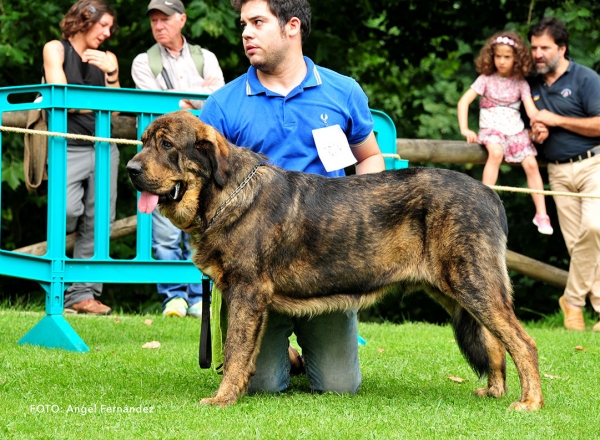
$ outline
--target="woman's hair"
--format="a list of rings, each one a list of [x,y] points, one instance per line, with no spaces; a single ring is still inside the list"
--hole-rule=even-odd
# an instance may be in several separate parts
[[[532,71],[533,65],[530,50],[523,40],[516,32],[510,31],[503,31],[495,34],[490,38],[486,42],[482,48],[479,56],[475,61],[477,72],[486,75],[491,75],[497,70],[494,63],[494,49],[497,44],[505,44],[513,49],[514,57],[514,63],[511,76],[522,78],[526,76]]]
[[[311,30],[311,7],[307,0],[264,0],[267,4],[269,9],[278,20],[281,29],[283,30],[288,21],[293,17],[297,17],[301,23],[301,39],[304,44],[309,35]],[[241,12],[241,8],[250,0],[231,0],[232,7],[237,13]]]
[[[113,9],[103,0],[79,0],[68,10],[60,24],[63,39],[67,39],[80,32],[86,32],[101,19],[104,14],[108,14],[114,18],[114,22],[110,29],[111,35],[117,31],[118,27],[116,23],[116,15]]]

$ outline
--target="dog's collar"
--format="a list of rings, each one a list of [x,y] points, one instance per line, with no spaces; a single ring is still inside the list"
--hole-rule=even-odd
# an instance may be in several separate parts
[[[258,170],[260,166],[268,164],[266,162],[261,162],[256,165],[241,183],[221,205],[217,210],[212,218],[208,223],[206,229],[210,228],[215,219],[223,210],[235,197],[248,183]]]

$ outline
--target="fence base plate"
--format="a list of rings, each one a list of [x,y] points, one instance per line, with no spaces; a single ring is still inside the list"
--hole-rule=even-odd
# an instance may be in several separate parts
[[[18,344],[27,344],[46,347],[47,348],[57,348],[70,351],[79,352],[90,352],[88,347],[62,315],[46,315],[43,319],[30,330],[23,338],[19,340]]]

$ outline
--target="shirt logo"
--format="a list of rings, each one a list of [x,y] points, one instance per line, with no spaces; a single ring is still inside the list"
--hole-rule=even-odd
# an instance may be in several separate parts
[[[328,115],[326,114],[322,114],[321,113],[320,118],[323,122],[326,127],[328,124]]]
[[[571,97],[572,91],[568,88],[566,88],[562,90],[560,94],[565,98],[568,98],[570,95]]]
[[[540,95],[538,94],[534,95],[533,96],[533,100],[536,101],[540,99]]]

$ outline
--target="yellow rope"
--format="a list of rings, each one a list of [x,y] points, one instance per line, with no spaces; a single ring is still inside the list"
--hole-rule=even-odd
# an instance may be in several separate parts
[[[14,132],[19,133],[25,133],[37,135],[62,137],[70,139],[74,139],[85,140],[93,142],[110,142],[119,144],[142,145],[141,141],[136,140],[124,139],[103,138],[84,135],[69,134],[36,130],[0,126],[0,131]],[[541,194],[551,196],[564,196],[584,198],[600,198],[600,195],[580,193],[562,192],[529,189],[523,188],[500,186],[492,185],[488,185],[492,190],[518,193]],[[391,154],[385,153],[382,157],[387,158],[401,159],[400,155],[396,154]]]
[[[136,140],[124,139],[103,138],[99,137],[85,135],[73,134],[35,130],[12,127],[8,127],[0,126],[0,131],[12,132],[45,136],[50,136],[61,137],[69,139],[87,140],[93,142],[107,142],[121,144],[138,145],[142,145],[141,141]]]
[[[582,193],[562,192],[554,191],[538,190],[526,188],[508,187],[504,186],[488,185],[491,189],[498,191],[502,191],[522,193],[537,194],[541,194],[549,196],[563,196],[585,198],[596,198],[600,199],[600,195],[594,194]]]

